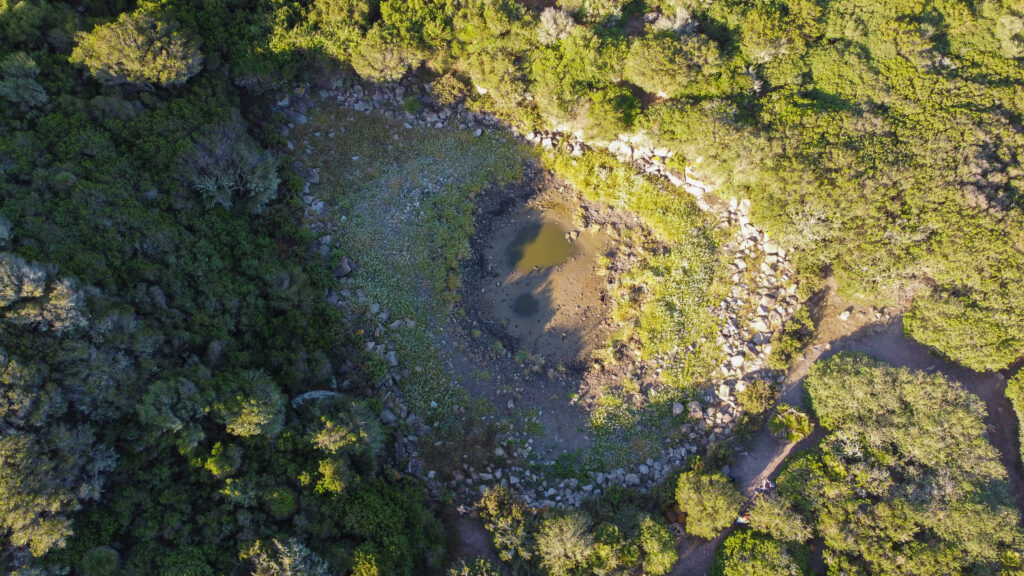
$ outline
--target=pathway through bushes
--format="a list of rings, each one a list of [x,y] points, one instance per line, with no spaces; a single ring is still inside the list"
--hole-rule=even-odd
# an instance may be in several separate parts
[[[1009,488],[1019,510],[1024,510],[1024,485],[1017,433],[1016,417],[1004,393],[1006,380],[1012,374],[998,372],[978,373],[945,361],[930,354],[926,347],[904,337],[902,316],[875,320],[872,309],[854,310],[847,321],[842,321],[837,316],[845,307],[830,289],[819,312],[819,339],[808,349],[807,354],[792,367],[783,384],[781,401],[797,407],[804,407],[803,380],[812,364],[840,352],[860,352],[892,365],[939,373],[963,385],[967,390],[981,398],[987,409],[986,423],[989,439],[999,452],[1001,461],[1009,474]],[[790,454],[816,445],[825,434],[817,422],[814,433],[800,443],[785,445],[765,429],[752,440],[746,450],[735,458],[729,471],[745,495],[750,498],[764,479],[776,477],[783,461]],[[703,576],[709,572],[715,551],[724,538],[731,532],[730,528],[711,541],[684,540],[679,547],[680,560],[671,572],[672,576]]]

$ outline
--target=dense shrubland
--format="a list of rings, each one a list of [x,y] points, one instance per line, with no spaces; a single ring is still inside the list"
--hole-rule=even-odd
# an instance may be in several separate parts
[[[310,235],[299,226],[301,180],[268,149],[279,143],[261,100],[303,74],[354,72],[371,81],[393,81],[425,66],[439,95],[528,127],[555,125],[602,141],[622,132],[642,133],[729,193],[752,198],[755,219],[795,253],[805,280],[832,273],[845,296],[878,305],[913,301],[904,323],[910,335],[970,369],[1004,369],[1024,350],[1021,157],[1024,98],[1022,10],[1007,0],[808,1],[563,0],[539,13],[510,0],[367,0],[92,2],[76,6],[44,0],[0,0],[0,529],[15,549],[0,558],[0,569],[25,574],[222,574],[243,564],[257,574],[410,574],[440,565],[440,528],[417,483],[383,467],[388,440],[372,390],[383,369],[353,325],[322,298],[332,282],[326,263],[309,257]],[[1013,568],[1020,540],[1001,468],[983,434],[978,402],[944,380],[843,357],[816,366],[808,381],[814,413],[828,433],[820,447],[791,461],[779,481],[779,500],[756,503],[749,531],[728,538],[722,574],[805,570],[802,543],[812,533],[826,542],[825,560],[836,572],[921,574]],[[481,504],[499,550],[513,571],[565,573],[667,572],[676,554],[664,525],[629,496],[608,497],[572,513],[536,515],[492,494]],[[636,273],[674,277],[670,292],[652,294],[632,324],[650,354],[662,352],[681,323],[703,334],[712,242],[687,203],[658,205],[658,191],[645,188],[629,202],[677,247]],[[730,486],[711,474],[681,479],[677,499],[701,512],[712,536],[740,504]],[[347,395],[293,409],[288,398],[329,384],[343,365],[352,386]],[[582,168],[561,168],[598,196],[608,192]],[[587,171],[622,177],[589,155],[579,161]],[[482,561],[452,573],[493,573]],[[713,502],[692,498],[696,489],[715,491]],[[1019,379],[1008,390],[1020,411]]]
[[[1007,491],[1006,472],[985,435],[982,402],[943,377],[893,368],[862,356],[840,355],[814,365],[806,380],[811,407],[827,434],[818,447],[787,461],[778,479],[777,493],[759,496],[750,511],[750,529],[732,534],[720,550],[715,569],[721,574],[766,573],[765,562],[780,566],[803,562],[800,544],[815,536],[824,542],[824,559],[831,572],[877,574],[995,573],[1019,567],[1019,515]]]
[[[580,509],[560,510],[536,510],[526,506],[505,488],[498,487],[487,491],[477,505],[504,566],[513,574],[548,574],[555,576],[630,574],[640,572],[653,576],[668,574],[677,558],[676,543],[664,521],[646,511],[650,503],[638,495],[619,488],[586,502]]]
[[[343,574],[412,574],[442,560],[440,526],[417,483],[382,468],[390,434],[378,421],[379,401],[372,394],[383,360],[365,356],[357,320],[344,318],[323,299],[333,280],[325,262],[309,257],[310,234],[301,228],[300,180],[267,149],[269,132],[259,129],[269,118],[242,103],[251,90],[286,77],[293,54],[258,56],[272,40],[266,20],[272,8],[180,3],[141,6],[127,13],[119,3],[96,3],[77,16],[66,4],[0,1],[0,376],[0,530],[18,550],[2,555],[0,570],[28,574],[227,574],[241,564],[258,574]],[[288,399],[308,390],[329,387],[344,365],[351,394],[292,407]]]
[[[753,198],[755,219],[797,254],[805,279],[833,273],[846,297],[880,306],[913,301],[905,324],[910,335],[964,365],[978,370],[1003,368],[1021,354],[1024,305],[1013,285],[1022,270],[1019,155],[1022,78],[1019,65],[1024,49],[1020,7],[998,0],[974,4],[953,0],[932,3],[786,0],[713,2],[665,1],[570,1],[535,13],[511,0],[326,1],[289,3],[275,12],[271,45],[281,58],[294,58],[296,52],[350,62],[358,73],[370,80],[394,80],[423,64],[436,73],[464,79],[463,99],[521,125],[556,125],[601,141],[621,132],[645,133],[654,144],[672,148],[683,162],[718,182],[725,193]]]

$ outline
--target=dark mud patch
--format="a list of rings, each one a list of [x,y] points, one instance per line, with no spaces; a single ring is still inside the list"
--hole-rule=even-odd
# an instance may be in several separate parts
[[[500,423],[509,433],[532,439],[532,452],[521,465],[542,465],[566,453],[587,449],[592,442],[587,411],[575,400],[592,367],[591,352],[606,345],[611,331],[607,268],[620,266],[623,250],[630,242],[622,237],[633,218],[600,206],[588,205],[573,189],[534,165],[521,182],[487,191],[477,196],[472,256],[463,263],[461,302],[439,341],[443,344],[445,367],[453,377],[453,382],[494,406],[494,412],[476,423],[481,426]]]

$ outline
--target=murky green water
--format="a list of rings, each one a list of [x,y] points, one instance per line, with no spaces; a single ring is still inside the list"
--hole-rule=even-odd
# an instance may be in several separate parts
[[[519,273],[527,273],[535,269],[541,270],[565,263],[570,257],[572,248],[570,243],[565,237],[565,231],[556,224],[548,222],[531,224],[519,232],[509,247],[509,253],[512,265]]]

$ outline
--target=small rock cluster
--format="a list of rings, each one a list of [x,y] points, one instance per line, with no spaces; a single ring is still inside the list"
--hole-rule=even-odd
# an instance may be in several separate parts
[[[714,309],[723,323],[717,341],[725,356],[720,377],[713,382],[700,400],[673,406],[673,415],[688,414],[689,421],[681,431],[690,438],[688,444],[668,449],[659,457],[632,467],[554,481],[520,467],[490,465],[479,471],[467,464],[453,472],[446,486],[471,500],[488,486],[501,485],[517,490],[529,504],[539,507],[573,506],[614,486],[627,486],[643,492],[664,480],[674,468],[681,467],[689,456],[732,435],[732,427],[742,413],[736,397],[753,379],[781,381],[783,375],[766,367],[772,337],[795,312],[799,302],[787,254],[750,222],[750,200],[732,200],[726,208],[705,199],[713,188],[693,176],[689,169],[679,173],[665,164],[672,154],[669,150],[648,145],[643,137],[622,135],[617,139],[601,145],[619,160],[634,165],[640,172],[663,178],[694,196],[700,209],[717,214],[723,228],[735,229],[736,235],[724,248],[732,257],[730,294]],[[436,103],[425,88],[410,79],[397,84],[341,87],[317,92],[320,100],[333,100],[350,109],[366,113],[374,111],[407,127],[458,128],[481,136],[484,131],[496,129],[515,132],[515,128],[485,114],[474,112],[460,104],[445,107]],[[388,329],[401,327],[402,320],[388,323],[388,313],[368,301],[363,293],[344,290],[328,295],[329,301],[343,307],[367,305],[379,322],[367,349],[381,354],[389,364],[389,375],[380,392],[386,406],[380,416],[385,423],[399,430],[394,454],[396,463],[406,462],[406,472],[425,479],[432,493],[437,494],[439,487],[435,472],[425,470],[415,445],[431,428],[408,410],[395,384],[409,372],[400,368],[393,346],[385,342]],[[315,250],[327,257],[332,239],[323,220],[325,205],[310,192],[309,184],[320,181],[314,169],[299,170],[307,181],[303,197],[311,229],[320,234]],[[525,140],[550,150],[563,145],[570,155],[581,156],[589,145],[575,135],[554,131],[532,132],[521,135]],[[307,98],[282,97],[276,104],[294,123],[306,123]],[[512,455],[527,460],[531,453],[530,440],[524,437],[521,448],[497,447],[495,461],[504,462]],[[347,260],[334,272],[342,279],[352,268]]]
[[[691,423],[684,425],[683,432],[696,440],[704,439],[709,445],[731,435],[731,425],[742,413],[736,395],[742,392],[755,380],[781,382],[785,374],[767,367],[767,361],[772,349],[771,338],[795,312],[799,303],[796,284],[792,281],[793,271],[785,252],[749,222],[750,202],[733,200],[720,215],[722,226],[736,229],[736,236],[724,248],[733,258],[730,268],[731,289],[729,294],[716,308],[716,315],[723,321],[717,340],[725,359],[720,367],[721,377],[712,382],[705,399],[709,406],[705,412],[695,401],[690,404]]]

